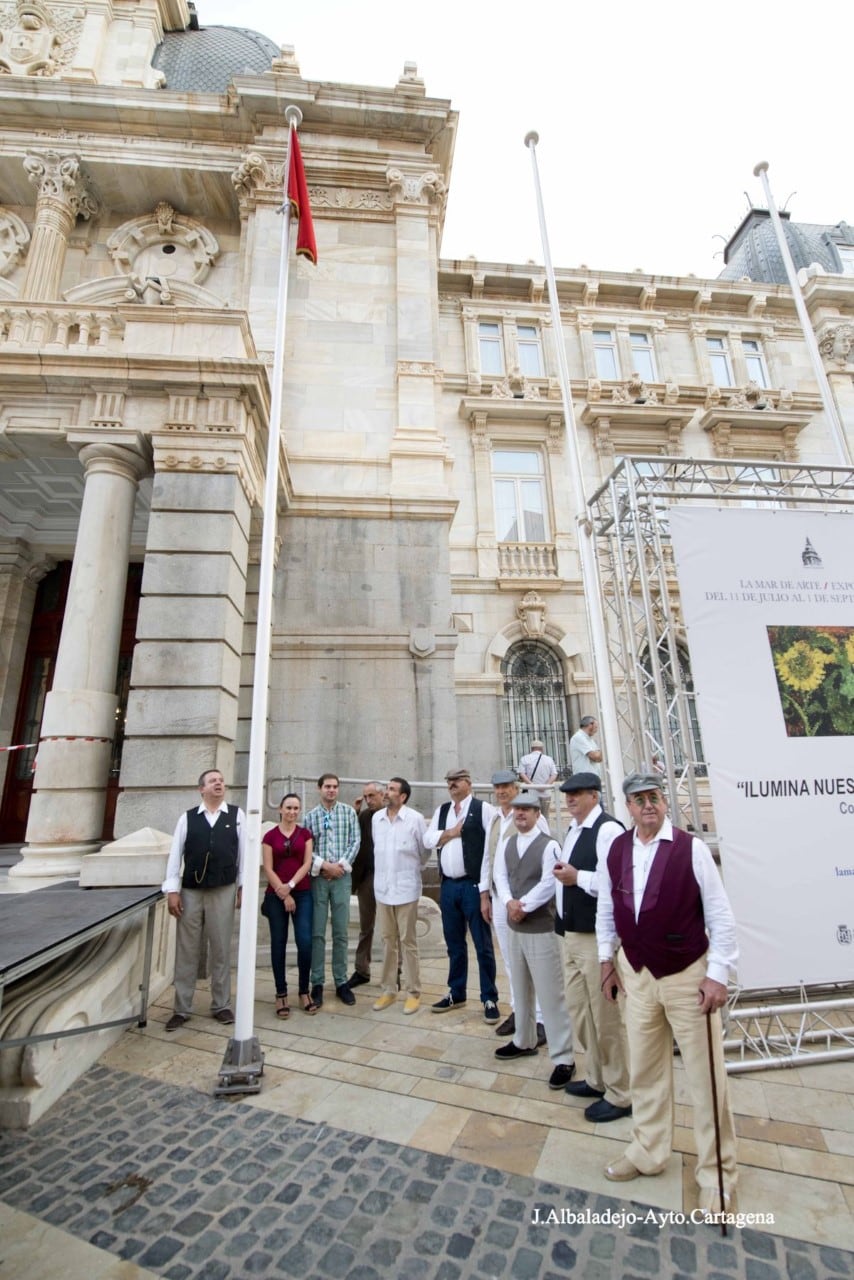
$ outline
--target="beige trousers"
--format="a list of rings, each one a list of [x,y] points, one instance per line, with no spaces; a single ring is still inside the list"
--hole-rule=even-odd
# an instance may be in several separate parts
[[[397,994],[398,956],[402,963],[402,983],[408,995],[419,996],[421,992],[419,959],[417,944],[417,924],[418,901],[399,905],[376,904],[377,918],[383,945],[381,984],[383,994]]]
[[[577,1047],[585,1054],[585,1079],[591,1087],[603,1091],[607,1101],[619,1108],[630,1105],[628,1052],[621,1007],[605,999],[601,992],[600,966],[595,933],[566,932],[563,939],[565,961],[567,1002]]]
[[[211,985],[211,1013],[231,1007],[231,974],[230,970],[231,942],[235,914],[236,886],[232,884],[212,889],[181,889],[183,913],[176,923],[175,994],[174,1012],[186,1017],[190,1016],[197,978],[200,972],[204,972],[204,947],[206,939],[209,949]]]
[[[705,1015],[700,1013],[697,1002],[699,985],[707,974],[705,956],[679,973],[657,980],[644,968],[636,974],[621,951],[616,960],[627,997],[625,1014],[630,1058],[630,1085],[634,1124],[632,1138],[624,1156],[644,1174],[660,1172],[671,1156],[673,1128],[673,1038],[678,1043],[693,1107],[695,1137],[697,1149],[696,1180],[700,1187],[718,1187],[714,1118]],[[735,1131],[728,1096],[727,1076],[724,1065],[720,1013],[711,1014],[712,1043],[719,1115],[724,1189],[728,1192],[737,1183],[737,1161]]]

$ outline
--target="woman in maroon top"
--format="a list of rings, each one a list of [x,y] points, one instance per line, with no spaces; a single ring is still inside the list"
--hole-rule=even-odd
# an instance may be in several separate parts
[[[271,960],[276,989],[276,1015],[285,1020],[290,1013],[287,997],[285,954],[290,922],[293,921],[294,937],[296,945],[300,1003],[306,1013],[315,1014],[318,1007],[310,997],[310,976],[313,910],[310,875],[314,839],[308,829],[297,824],[301,803],[297,795],[290,793],[284,796],[280,804],[280,823],[265,834],[262,841],[263,868],[268,884],[261,912],[268,918],[271,938]]]

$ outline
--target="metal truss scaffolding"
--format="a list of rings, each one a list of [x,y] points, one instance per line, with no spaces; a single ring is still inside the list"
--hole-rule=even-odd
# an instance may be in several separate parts
[[[669,511],[674,506],[811,508],[826,511],[854,508],[854,469],[839,467],[814,467],[770,462],[633,456],[624,458],[587,503],[597,549],[597,569],[604,612],[624,771],[644,768],[659,772],[668,788],[673,816],[683,827],[700,832],[714,850],[718,844],[695,705],[670,536]],[[728,1063],[728,1070],[745,1070],[854,1056],[854,1034],[837,1016],[853,988],[834,990],[835,999],[826,1004],[815,989],[768,993],[742,992],[729,1014],[739,1031],[728,1047],[739,1052],[739,1059]],[[827,1043],[828,1035],[843,1040],[842,1048],[817,1055],[808,1048]],[[748,1054],[756,1054],[755,1065],[746,1065]]]

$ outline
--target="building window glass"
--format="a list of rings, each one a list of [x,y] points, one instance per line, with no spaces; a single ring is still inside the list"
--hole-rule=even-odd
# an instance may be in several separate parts
[[[748,380],[755,382],[760,388],[767,388],[769,384],[763,355],[759,341],[752,339],[742,339],[742,343],[744,354]]]
[[[480,360],[481,372],[485,374],[500,374],[504,373],[501,337],[501,330],[498,323],[486,322],[481,322],[478,327]]]
[[[543,375],[543,365],[541,344],[539,331],[535,326],[518,324],[517,329],[517,334],[520,372],[526,376],[539,377]]]
[[[541,739],[545,745],[545,752],[558,763],[559,768],[569,763],[569,737],[566,693],[560,661],[549,646],[539,641],[521,641],[510,648],[502,664],[502,672],[505,681],[503,710],[505,745],[505,762],[513,768],[528,751],[532,740]]]
[[[618,379],[619,373],[615,335],[613,330],[605,329],[593,329],[593,341],[596,370],[599,379],[613,381]]]
[[[714,384],[721,387],[730,387],[734,385],[732,375],[732,371],[729,356],[724,339],[720,337],[706,337],[708,357]]]
[[[517,542],[546,543],[549,539],[545,497],[542,456],[535,451],[495,450],[492,457],[495,503],[496,534],[498,543]]]
[[[656,382],[657,378],[651,334],[632,330],[629,335],[633,367],[633,371],[637,373],[644,382]]]

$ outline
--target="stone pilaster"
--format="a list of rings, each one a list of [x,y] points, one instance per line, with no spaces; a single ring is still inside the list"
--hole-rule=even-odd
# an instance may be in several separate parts
[[[159,459],[153,487],[142,588],[127,713],[115,831],[117,838],[144,827],[170,831],[180,811],[193,801],[198,775],[206,768],[218,768],[233,783],[249,537],[250,505],[240,477],[232,471],[214,471],[215,459],[200,450],[198,471],[160,470],[174,460],[171,455]]]
[[[75,550],[52,690],[47,696],[22,862],[12,869],[14,876],[76,876],[83,855],[98,846],[102,829],[106,786],[117,705],[115,685],[134,504],[138,482],[149,466],[137,449],[117,444],[85,444],[79,451],[85,470],[85,484]]]
[[[21,289],[21,299],[31,301],[54,301],[59,298],[61,277],[69,237],[78,218],[88,219],[97,211],[97,203],[81,168],[80,158],[74,155],[48,151],[28,153],[23,163],[29,178],[37,190],[34,223],[24,279]]]
[[[24,541],[18,539],[0,545],[0,746],[5,747],[11,744],[29,633],[38,583],[54,564],[52,560],[41,557]],[[4,752],[0,757],[0,792],[14,756]]]
[[[386,174],[394,206],[396,242],[397,422],[391,448],[392,494],[447,495],[450,464],[446,444],[438,428],[436,410],[436,383],[442,376],[436,364],[438,329],[435,300],[437,295],[437,242],[439,211],[446,197],[444,182],[433,169],[409,171],[393,166]]]

